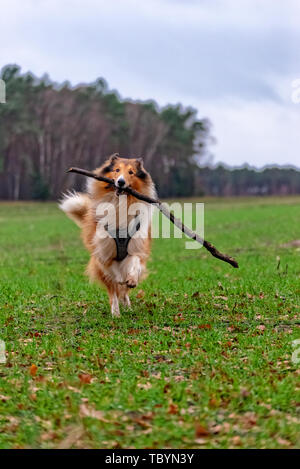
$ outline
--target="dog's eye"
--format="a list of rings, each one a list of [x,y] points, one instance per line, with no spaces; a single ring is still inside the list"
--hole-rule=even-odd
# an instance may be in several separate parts
[[[133,173],[133,171],[131,170],[129,170],[129,174],[132,175]]]
[[[119,169],[114,170],[117,172],[118,172],[121,170]]]

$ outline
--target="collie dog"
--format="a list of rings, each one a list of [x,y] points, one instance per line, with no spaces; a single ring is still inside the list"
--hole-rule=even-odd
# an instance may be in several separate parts
[[[129,291],[136,286],[145,273],[146,269],[146,263],[150,254],[151,244],[151,230],[152,206],[122,192],[125,187],[129,187],[149,197],[156,198],[155,187],[149,174],[144,168],[142,159],[128,159],[120,158],[118,154],[114,154],[100,167],[94,170],[94,174],[104,176],[114,180],[115,187],[106,183],[92,179],[88,180],[86,193],[70,193],[64,196],[59,207],[81,228],[83,241],[91,256],[86,271],[91,281],[99,282],[107,288],[111,307],[112,316],[120,316],[119,301],[125,306],[130,307]]]

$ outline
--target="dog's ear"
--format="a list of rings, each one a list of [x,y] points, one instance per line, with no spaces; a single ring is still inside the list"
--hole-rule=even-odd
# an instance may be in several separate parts
[[[136,176],[140,178],[141,179],[145,179],[147,176],[147,174],[144,168],[143,163],[143,158],[138,158],[135,160],[136,164],[136,170],[137,168]]]
[[[113,154],[109,157],[109,161],[110,163],[114,163],[119,157],[119,153],[115,153]]]
[[[112,171],[114,166],[114,164],[119,157],[119,154],[117,153],[113,153],[108,159],[104,165],[101,172],[104,176],[107,173]]]

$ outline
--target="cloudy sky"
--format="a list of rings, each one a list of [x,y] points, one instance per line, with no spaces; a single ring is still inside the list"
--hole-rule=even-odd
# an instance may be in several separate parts
[[[15,63],[39,76],[47,72],[54,81],[68,80],[73,84],[93,81],[100,76],[107,80],[110,88],[117,89],[123,98],[154,99],[161,106],[171,102],[196,107],[199,117],[207,117],[211,120],[216,143],[211,149],[215,163],[221,161],[231,165],[240,165],[246,162],[258,168],[266,164],[292,164],[300,167],[300,103],[293,102],[292,93],[296,99],[300,96],[300,69],[300,0],[115,0],[110,2],[104,0],[0,0],[0,68],[9,63]]]

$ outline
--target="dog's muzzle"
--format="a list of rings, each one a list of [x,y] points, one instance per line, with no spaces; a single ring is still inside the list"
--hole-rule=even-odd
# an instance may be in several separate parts
[[[115,183],[116,187],[120,188],[124,188],[126,184],[126,182],[124,178],[122,177],[124,176],[120,176],[116,181]]]

